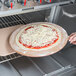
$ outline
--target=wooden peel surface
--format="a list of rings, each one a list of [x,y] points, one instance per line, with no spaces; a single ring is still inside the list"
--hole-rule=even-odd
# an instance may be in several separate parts
[[[17,26],[19,25],[15,26],[14,26],[0,29],[0,56],[7,56],[7,55],[15,53],[15,51],[10,47],[9,42],[9,38],[13,31],[14,31],[22,25]]]

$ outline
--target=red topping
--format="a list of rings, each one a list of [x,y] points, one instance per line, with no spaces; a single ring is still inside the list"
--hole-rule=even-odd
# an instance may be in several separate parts
[[[48,27],[50,26],[43,25],[41,26]]]
[[[59,38],[58,34],[57,36],[57,40],[56,38],[53,43],[50,43],[40,47],[41,46],[37,46],[33,47],[32,45],[23,44],[21,40],[21,36],[19,39],[19,43],[26,47],[26,48],[37,49],[45,48],[50,46],[57,42]],[[25,31],[31,28],[34,28],[32,26],[27,28],[26,27]],[[49,26],[43,25],[41,26],[47,27]],[[56,33],[58,32],[54,29],[52,30],[57,32]]]
[[[31,27],[26,28],[25,31],[31,28],[35,28],[31,26]]]

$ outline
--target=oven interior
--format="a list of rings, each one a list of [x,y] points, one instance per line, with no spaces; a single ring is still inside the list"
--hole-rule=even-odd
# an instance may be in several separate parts
[[[0,76],[76,76],[76,46],[74,45],[72,45],[68,42],[67,44],[62,50],[55,54],[48,56],[40,58],[33,58],[22,56],[16,53],[6,56],[0,56]],[[7,26],[7,28],[13,26],[17,26],[21,24],[25,24],[35,22],[42,22],[46,21],[50,22],[55,23],[61,26],[67,31],[68,35],[69,35],[74,32],[76,32],[76,4],[74,0],[73,2],[69,3],[66,4],[66,3],[58,5],[57,2],[56,3],[57,5],[53,5],[51,8],[47,9],[40,10],[32,12],[19,14],[16,14],[8,16],[0,17],[0,29],[6,28]],[[69,0],[65,0],[67,1]],[[58,3],[60,3],[59,1]]]

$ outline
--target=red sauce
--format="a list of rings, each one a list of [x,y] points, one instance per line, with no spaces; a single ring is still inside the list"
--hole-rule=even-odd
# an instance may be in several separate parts
[[[25,31],[31,28],[35,28],[32,26],[27,28],[26,27]]]
[[[41,26],[48,27],[50,26],[43,25]]]
[[[58,41],[59,37],[57,34],[57,39],[53,41],[55,42],[47,44],[44,46],[40,46],[42,47],[38,46],[34,47],[31,45],[23,44],[21,41],[21,36],[19,39],[19,43],[26,47],[26,48],[35,49],[39,49],[48,47],[52,45]],[[34,27],[29,27],[25,29],[25,31],[31,28],[32,28]],[[49,26],[43,25],[44,27],[48,27]],[[54,29],[52,30],[57,32],[56,33],[58,32]]]

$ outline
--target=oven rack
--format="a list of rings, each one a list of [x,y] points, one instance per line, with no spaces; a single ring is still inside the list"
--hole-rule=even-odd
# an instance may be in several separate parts
[[[19,54],[15,53],[7,56],[0,56],[0,64],[8,61],[11,60],[21,57],[23,57]]]
[[[45,17],[44,14],[42,15],[42,12],[34,12],[34,16],[32,16],[32,13],[31,14],[19,14],[19,15],[7,16],[7,17],[0,17],[0,28],[6,28],[6,27],[15,26],[15,25],[26,24],[27,23],[33,22],[33,20],[35,20],[36,16],[39,15],[39,17],[42,17],[42,18],[40,18],[40,19],[37,17],[38,18],[37,20],[39,21],[39,20],[43,20],[44,21],[45,18],[44,17]],[[17,53],[13,53],[14,54],[8,55],[8,56],[0,56],[0,63],[3,63],[3,62],[9,61],[9,60],[16,59],[16,58],[22,57],[20,54],[17,54]],[[38,19],[39,19],[39,20]]]
[[[0,17],[0,28],[10,27],[9,26],[15,26],[15,25],[19,25],[19,24],[26,24],[26,23],[37,22],[37,21],[40,21],[45,19],[45,16],[44,15],[45,15],[45,13],[43,13],[42,12],[40,13],[40,11],[39,12],[34,12],[34,16],[32,16],[33,13],[31,13],[31,15],[29,14],[12,15],[12,16]],[[35,20],[35,17],[37,17],[37,15],[39,15],[38,19],[39,18],[39,20]],[[41,19],[39,17],[42,17]],[[43,14],[43,15],[42,15]],[[32,16],[32,17],[31,16]],[[34,21],[35,20],[35,21]]]
[[[19,15],[15,15],[13,16],[1,17],[0,18],[0,28],[5,28],[10,26],[14,26],[20,24],[27,24],[24,22],[28,22],[24,19],[24,21]]]

